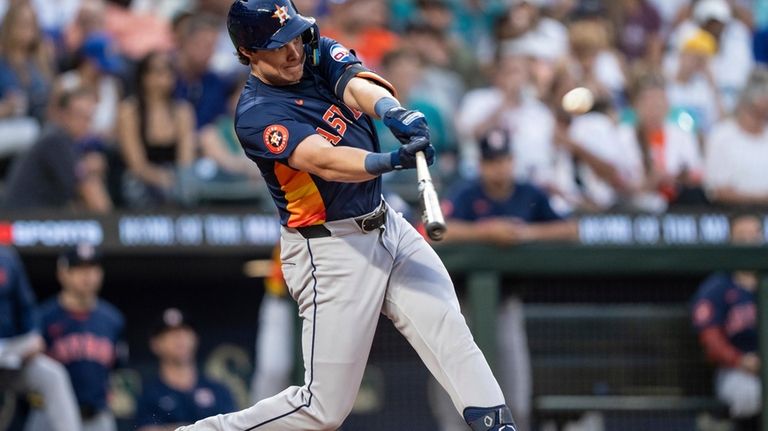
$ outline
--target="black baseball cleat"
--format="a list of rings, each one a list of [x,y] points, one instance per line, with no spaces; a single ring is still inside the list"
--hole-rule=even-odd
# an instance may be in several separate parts
[[[510,409],[505,404],[493,407],[485,408],[471,407],[465,408],[463,414],[465,420],[473,431],[517,431]]]

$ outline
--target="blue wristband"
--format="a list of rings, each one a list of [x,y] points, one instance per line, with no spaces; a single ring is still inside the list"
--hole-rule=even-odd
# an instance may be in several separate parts
[[[374,107],[374,111],[380,118],[384,117],[385,113],[392,109],[400,106],[400,103],[395,99],[391,97],[383,97],[376,102]]]
[[[390,171],[394,170],[392,159],[392,155],[389,153],[370,153],[366,155],[365,162],[365,169],[369,174],[377,176]]]

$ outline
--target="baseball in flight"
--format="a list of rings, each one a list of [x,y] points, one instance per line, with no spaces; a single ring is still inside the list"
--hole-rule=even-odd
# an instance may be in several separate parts
[[[563,109],[570,114],[575,115],[583,114],[589,111],[593,107],[594,101],[594,97],[592,91],[584,87],[577,87],[567,92],[563,97],[561,103]]]

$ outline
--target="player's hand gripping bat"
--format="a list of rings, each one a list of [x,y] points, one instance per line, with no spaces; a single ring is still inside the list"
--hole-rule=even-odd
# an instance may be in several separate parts
[[[446,230],[446,226],[440,206],[439,199],[433,184],[424,153],[420,151],[416,153],[416,166],[418,181],[418,188],[420,196],[421,210],[422,220],[429,238],[435,241],[441,241]]]

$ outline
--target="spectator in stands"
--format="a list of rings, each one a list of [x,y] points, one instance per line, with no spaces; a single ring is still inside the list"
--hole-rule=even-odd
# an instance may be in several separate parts
[[[702,134],[708,132],[712,125],[725,115],[725,109],[711,70],[711,59],[717,50],[717,42],[710,33],[701,30],[691,34],[680,49],[679,61],[675,73],[668,77],[667,92],[672,109],[684,112],[691,116],[697,131]]]
[[[664,43],[661,32],[662,28],[661,18],[655,6],[648,0],[623,0],[619,2],[612,2],[616,11],[614,22],[618,48],[623,54],[626,60],[631,64],[639,61],[657,67],[661,65],[663,55]]]
[[[503,51],[509,51],[505,45],[514,44],[522,44],[535,47],[537,51],[534,56],[555,59],[563,58],[568,53],[568,33],[563,23],[547,17],[544,13],[545,0],[514,0],[506,14],[501,17],[496,26],[497,49]]]
[[[197,198],[204,201],[209,200],[245,201],[259,199],[265,199],[267,191],[260,172],[246,156],[235,133],[234,122],[235,109],[242,89],[238,86],[233,88],[230,98],[229,111],[224,115],[219,116],[216,121],[202,128],[200,132],[199,139],[202,157],[195,164]]]
[[[117,111],[122,95],[121,83],[117,77],[123,70],[123,61],[115,51],[114,45],[110,37],[103,33],[91,33],[85,40],[79,51],[76,62],[76,68],[59,75],[54,84],[52,95],[54,99],[63,91],[70,91],[79,87],[86,88],[96,95],[98,103],[89,132],[96,146],[112,146],[116,136],[116,129]]]
[[[470,91],[465,95],[457,115],[457,130],[462,141],[462,163],[469,164],[477,160],[477,147],[474,143],[493,129],[500,128],[508,130],[517,144],[513,147],[515,174],[516,178],[542,186],[546,184],[551,178],[553,151],[554,117],[548,108],[530,94],[528,66],[527,59],[519,55],[501,55],[497,60],[492,86]],[[472,172],[474,166],[470,165],[463,168]],[[535,123],[537,127],[528,127]]]
[[[664,211],[669,204],[703,204],[707,202],[701,187],[702,175],[702,160],[699,144],[691,122],[670,121],[668,115],[670,107],[666,94],[666,83],[660,74],[651,72],[640,74],[633,84],[630,97],[636,116],[634,124],[623,124],[619,132],[622,148],[625,152],[624,157],[631,170],[632,197],[625,203],[630,209],[649,211]]]
[[[761,389],[760,376],[761,361],[758,355],[757,311],[756,294],[759,280],[756,272],[740,270],[729,274],[720,272],[712,275],[704,281],[693,299],[692,316],[693,325],[708,359],[718,367],[715,379],[716,396],[728,406],[730,414],[738,423],[737,431],[756,431],[760,429],[758,417],[761,411]],[[737,245],[760,245],[765,242],[760,218],[753,215],[741,215],[733,218],[731,226],[731,242]]]
[[[40,130],[39,122],[44,120],[52,73],[52,53],[46,39],[42,36],[34,10],[28,3],[18,2],[9,7],[0,27],[0,134],[3,138],[0,142],[0,157],[12,156],[30,147],[38,137]]]
[[[485,84],[478,65],[478,54],[475,47],[470,48],[465,41],[460,38],[456,31],[457,18],[454,14],[451,0],[420,0],[416,2],[418,17],[406,27],[406,34],[411,33],[410,40],[401,44],[412,49],[416,49],[424,58],[430,67],[442,70],[444,74],[461,77],[461,81],[454,83],[454,91],[463,93],[465,86],[470,86],[474,87]],[[454,99],[456,105],[462,94],[458,94]],[[414,34],[410,29],[423,31]],[[414,36],[421,36],[419,40],[412,40]],[[450,88],[442,91],[449,92]]]
[[[116,308],[98,297],[103,278],[100,251],[88,244],[81,244],[66,250],[61,254],[57,263],[57,276],[62,288],[60,294],[44,303],[39,310],[43,334],[47,347],[47,353],[66,367],[79,405],[84,431],[117,431],[115,419],[108,405],[110,371],[115,367],[120,351],[119,347],[125,320]],[[37,421],[35,429],[50,429],[50,423],[42,414],[32,416],[29,421]]]
[[[569,35],[571,54],[566,63],[567,69],[577,84],[592,89],[598,98],[605,98],[611,101],[615,107],[620,108],[625,104],[624,93],[626,78],[622,66],[621,55],[614,48],[612,43],[608,20],[601,15],[591,15],[587,18],[582,18],[569,24]]]
[[[588,212],[609,210],[618,204],[626,195],[631,193],[631,181],[632,167],[627,162],[627,150],[621,145],[626,143],[619,139],[619,125],[615,118],[615,111],[610,108],[610,101],[604,98],[596,100],[590,111],[581,115],[569,116],[560,108],[555,136],[555,142],[558,147],[555,186],[550,190],[553,207]],[[565,200],[565,207],[560,201]]]
[[[92,34],[106,34],[106,13],[107,7],[106,0],[81,0],[77,12],[75,19],[64,29],[60,40],[57,44],[57,55],[60,68],[65,70],[71,67],[77,68],[81,55],[81,49],[87,37]]]
[[[196,123],[198,129],[212,122],[221,115],[227,113],[229,96],[234,82],[227,81],[210,69],[210,63],[215,49],[219,34],[219,21],[213,16],[206,14],[193,14],[186,23],[179,28],[181,35],[173,63],[176,68],[177,78],[174,96],[184,99],[190,102],[194,108]]]
[[[768,164],[768,97],[768,70],[756,69],[742,93],[734,115],[715,125],[711,131],[706,142],[705,155],[704,183],[709,197],[714,202],[731,205],[768,205],[768,175],[765,175],[765,168]]]
[[[231,39],[226,26],[226,19],[229,9],[233,2],[232,0],[201,0],[197,2],[197,7],[191,12],[194,14],[207,14],[218,21],[218,38],[215,45],[214,52],[209,63],[210,70],[223,77],[235,79],[239,76],[243,76],[248,73],[247,69],[242,66],[234,52]],[[298,9],[303,13],[303,9]]]
[[[700,29],[709,33],[716,39],[718,49],[711,62],[712,73],[727,112],[734,108],[739,93],[746,83],[754,64],[752,53],[752,42],[751,33],[747,25],[739,19],[734,19],[731,4],[736,3],[725,0],[699,0],[693,6],[691,20],[687,20],[680,24],[670,38],[671,49],[665,62],[665,66],[668,75],[674,74],[680,49],[691,35]]]
[[[540,189],[530,184],[515,180],[512,154],[516,154],[510,147],[509,133],[505,130],[493,129],[480,141],[481,162],[479,179],[460,184],[443,205],[448,227],[445,238],[445,242],[479,242],[507,246],[540,241],[568,241],[577,239],[577,224],[570,220],[565,220],[550,208],[548,196]],[[509,295],[500,309],[498,334],[505,334],[499,338],[502,369],[502,387],[520,431],[530,431],[532,389],[530,360],[524,326],[521,300],[518,295]],[[440,415],[445,417],[447,427],[452,418],[448,415]]]
[[[128,171],[124,177],[123,192],[126,202],[132,207],[145,207],[178,202],[186,203],[189,198],[184,180],[188,175],[195,156],[195,121],[193,108],[187,101],[174,97],[173,90],[176,83],[176,75],[171,64],[171,56],[163,53],[153,53],[144,58],[136,67],[136,94],[120,103],[118,126],[118,140]]]
[[[137,403],[135,422],[138,431],[171,431],[184,424],[191,423],[209,416],[226,413],[235,410],[234,402],[231,394],[227,388],[204,377],[198,370],[196,363],[198,336],[186,318],[178,309],[170,308],[164,311],[151,336],[150,343],[152,351],[159,359],[158,375],[144,383],[142,393]]]
[[[79,88],[71,91],[65,91],[57,98],[52,120],[33,147],[15,162],[11,169],[5,193],[5,208],[65,208],[69,206],[79,207],[86,210],[105,213],[111,210],[112,202],[105,185],[107,166],[103,153],[83,148],[83,143],[87,140],[96,105],[96,96],[86,89]]]
[[[48,430],[57,431],[81,430],[81,422],[73,390],[67,372],[63,366],[42,353],[44,349],[44,342],[40,334],[35,312],[35,299],[22,263],[15,251],[0,245],[0,390],[21,393],[35,392],[43,396],[43,410],[50,423]]]
[[[399,46],[399,36],[387,28],[389,10],[384,0],[334,0],[328,4],[329,11],[324,28],[323,35],[327,36],[338,41],[349,49],[353,49],[366,66],[374,70],[378,68],[384,55]]]

